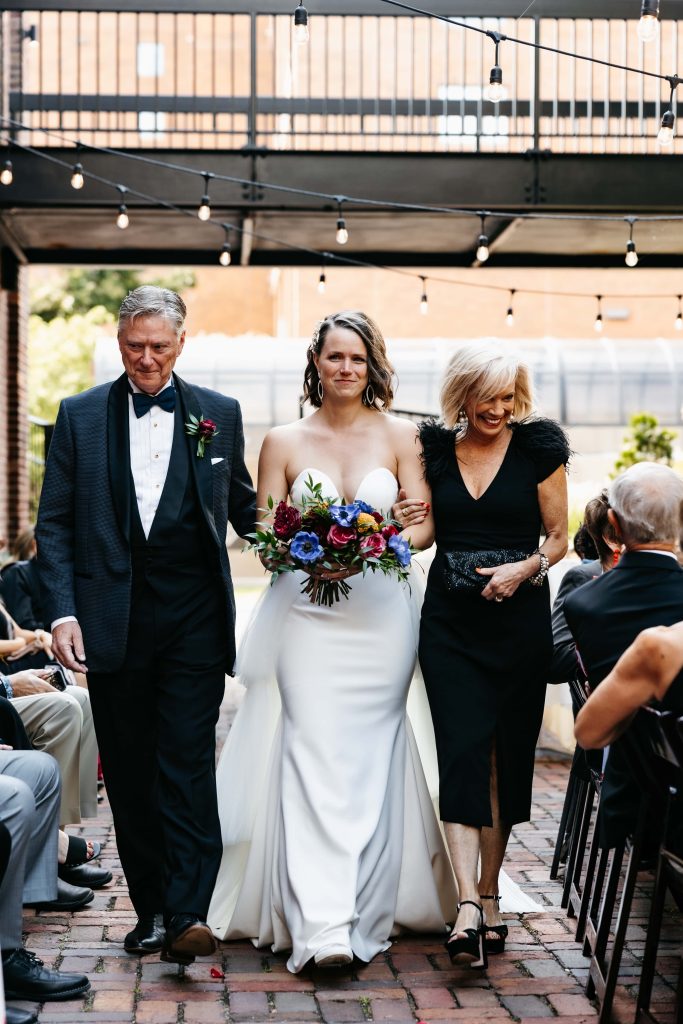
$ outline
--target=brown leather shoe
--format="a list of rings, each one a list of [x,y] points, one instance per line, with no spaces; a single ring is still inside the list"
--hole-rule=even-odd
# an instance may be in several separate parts
[[[218,946],[217,941],[207,924],[200,920],[197,915],[179,914],[171,917],[166,928],[166,938],[161,953],[161,961],[186,965],[192,963],[197,956],[208,956],[215,952]]]

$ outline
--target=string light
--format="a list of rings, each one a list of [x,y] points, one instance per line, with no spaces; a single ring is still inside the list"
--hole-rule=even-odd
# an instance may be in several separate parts
[[[224,230],[225,236],[221,251],[219,255],[218,261],[221,266],[226,267],[230,266],[232,259],[232,255],[231,246],[229,240],[229,236],[230,226],[224,223],[222,226]]]
[[[514,296],[517,290],[511,289],[510,294],[509,306],[507,310],[506,317],[506,323],[508,327],[514,326],[514,310],[513,306],[514,302]]]
[[[597,313],[594,325],[595,331],[598,333],[602,333],[603,329],[603,320],[601,303],[602,299],[602,295],[596,296],[597,304]]]
[[[633,239],[633,233],[635,221],[635,218],[631,217],[626,219],[630,226],[630,234],[626,249],[625,262],[627,267],[632,268],[637,267],[639,260],[635,243]]]
[[[496,104],[505,98],[507,93],[503,85],[503,74],[502,69],[499,63],[499,48],[500,42],[504,37],[498,33],[492,32],[488,33],[495,43],[495,63],[490,72],[489,83],[484,92],[484,97],[489,101]]]
[[[485,263],[489,258],[490,253],[489,248],[489,239],[486,233],[486,214],[480,214],[481,222],[481,232],[478,239],[477,245],[476,258],[479,263]]]
[[[422,283],[422,291],[420,303],[420,311],[422,315],[427,315],[429,311],[429,307],[426,286],[426,277],[420,275],[420,279]]]
[[[678,304],[678,313],[675,322],[674,326],[677,331],[683,331],[683,306],[682,304],[683,296],[679,295],[677,296]]]
[[[118,229],[125,230],[129,225],[129,217],[127,207],[125,203],[125,196],[128,190],[125,186],[119,185],[118,184],[117,189],[120,195],[120,203],[118,208],[118,212],[115,223]]]
[[[2,171],[0,171],[0,183],[5,186],[11,185],[13,181],[13,171],[12,162],[9,160],[5,160],[3,166]]]
[[[338,214],[336,236],[336,242],[341,245],[347,244],[349,235],[343,213],[343,199],[338,196]]]
[[[76,190],[82,189],[84,185],[84,178],[83,167],[81,163],[76,163],[73,168],[70,180],[71,187]]]
[[[326,288],[326,277],[324,265],[321,269],[317,287],[317,290],[320,295],[324,295]]]
[[[643,43],[647,43],[654,40],[657,35],[659,27],[659,0],[642,0],[640,21],[639,22],[637,31],[639,40]]]
[[[675,116],[670,108],[663,114],[660,127],[657,138],[660,145],[665,146],[672,145],[674,138],[674,134]]]
[[[307,9],[300,2],[294,13],[294,35],[295,41],[299,44],[304,44],[308,42],[310,37],[308,23],[308,14]]]
[[[204,222],[208,221],[211,217],[211,213],[210,198],[208,193],[209,187],[209,181],[213,175],[208,172],[203,172],[204,184],[204,191],[198,211],[197,215],[200,220]]]

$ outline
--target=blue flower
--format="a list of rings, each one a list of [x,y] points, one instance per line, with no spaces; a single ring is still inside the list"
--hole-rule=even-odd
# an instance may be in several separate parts
[[[411,554],[409,544],[404,538],[399,535],[395,535],[390,537],[387,543],[388,548],[393,551],[397,561],[403,567],[408,566],[411,562]]]
[[[353,504],[358,508],[359,512],[368,514],[372,514],[376,511],[372,506],[362,500],[356,499]]]
[[[348,505],[333,505],[329,507],[329,513],[331,518],[337,525],[349,528],[354,525],[361,510],[356,502]]]
[[[312,563],[317,561],[324,557],[324,549],[320,544],[318,536],[315,533],[303,531],[299,531],[294,537],[290,545],[290,553],[293,558],[305,564]]]

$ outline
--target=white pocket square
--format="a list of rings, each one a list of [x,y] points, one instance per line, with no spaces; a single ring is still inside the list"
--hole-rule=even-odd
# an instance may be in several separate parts
[[[218,458],[211,458],[211,466],[215,465],[224,461],[224,458],[220,457]]]

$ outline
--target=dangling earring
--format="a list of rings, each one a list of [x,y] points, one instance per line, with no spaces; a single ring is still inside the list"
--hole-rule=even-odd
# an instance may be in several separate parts
[[[373,388],[371,384],[368,384],[366,388],[364,393],[363,400],[364,404],[368,406],[373,406],[375,401],[375,393]]]
[[[319,376],[317,384],[317,395],[320,402],[322,404],[324,394],[322,382]]]
[[[459,411],[458,417],[458,421],[459,425],[466,426],[468,422],[468,418],[464,408]]]

